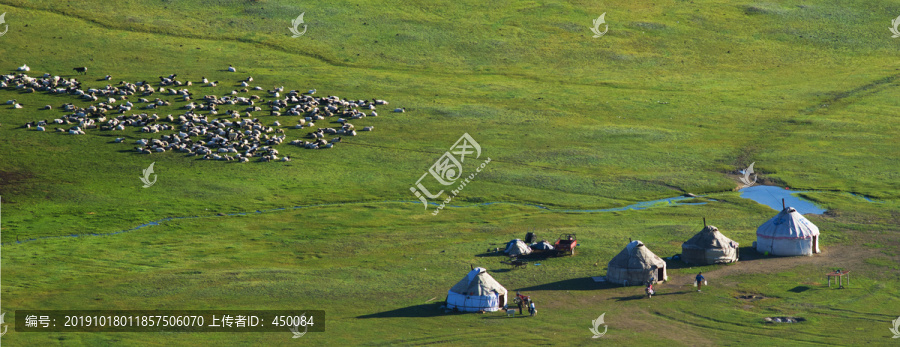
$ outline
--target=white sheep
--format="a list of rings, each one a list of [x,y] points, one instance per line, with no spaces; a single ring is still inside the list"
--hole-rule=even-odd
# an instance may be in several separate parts
[[[27,64],[22,64],[24,65],[20,67],[16,70],[21,71],[30,71],[30,67],[27,66]]]

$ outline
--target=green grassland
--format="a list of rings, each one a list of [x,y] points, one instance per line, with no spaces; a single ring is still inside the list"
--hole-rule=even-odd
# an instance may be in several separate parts
[[[181,80],[218,79],[220,87],[190,86],[195,95],[230,93],[248,75],[262,88],[318,89],[320,95],[390,100],[390,107],[354,124],[376,127],[325,152],[280,145],[291,163],[240,163],[197,160],[179,153],[134,154],[132,142],[151,137],[132,128],[76,136],[22,129],[24,122],[60,117],[62,103],[89,104],[74,97],[0,89],[0,101],[18,99],[24,110],[0,104],[0,193],[2,204],[3,309],[326,309],[327,332],[306,334],[300,342],[327,345],[536,343],[558,345],[592,345],[589,322],[606,311],[607,342],[694,345],[753,344],[884,344],[892,342],[888,329],[900,312],[900,212],[897,46],[887,27],[900,12],[900,4],[883,1],[758,3],[737,1],[587,2],[514,1],[509,3],[340,1],[317,4],[288,1],[0,1],[10,31],[0,38],[0,71],[7,74],[28,63],[32,76],[47,73],[73,76],[72,67],[89,66],[88,76],[77,77],[88,87],[106,86],[103,75],[130,82],[177,74]],[[736,265],[703,267],[727,275],[710,278],[710,290],[695,296],[685,278],[698,270],[674,263],[658,298],[638,299],[641,289],[597,285],[587,277],[605,275],[605,265],[630,238],[642,240],[661,257],[680,253],[680,244],[700,229],[702,216],[745,247],[753,243],[756,227],[776,212],[738,196],[731,173],[752,163],[766,182],[812,191],[803,195],[830,211],[810,218],[822,231],[823,261],[764,259],[747,261],[750,272],[732,271]],[[466,131],[478,141],[490,163],[447,208],[435,217],[414,203],[409,187]],[[500,314],[443,314],[439,302],[472,265],[485,267],[510,290],[523,289],[535,297],[540,314],[534,319],[500,319]],[[297,342],[285,334],[8,333],[2,340],[11,345],[66,344],[116,345],[285,344]],[[483,251],[494,244],[521,237],[531,228],[547,239],[568,231],[579,234],[579,254],[511,271]],[[655,207],[647,210],[600,213],[565,213],[567,209],[605,209],[689,193],[703,194],[706,205]],[[853,267],[853,287],[840,291],[823,288],[825,271]],[[157,219],[194,216],[111,236],[59,237],[117,232]],[[806,323],[780,326],[762,323],[765,316],[804,316]],[[591,39],[590,21],[606,11],[609,33]],[[159,182],[145,190],[137,177],[153,161]],[[302,11],[309,30],[293,40],[287,26]],[[264,110],[255,117],[292,125],[294,117],[272,117]],[[153,112],[180,115],[181,101]],[[749,293],[766,297],[752,303],[735,297]],[[299,138],[309,130],[286,129],[289,139]],[[265,211],[236,217],[216,214]],[[872,197],[870,203],[849,193]],[[231,63],[239,73],[223,71]]]

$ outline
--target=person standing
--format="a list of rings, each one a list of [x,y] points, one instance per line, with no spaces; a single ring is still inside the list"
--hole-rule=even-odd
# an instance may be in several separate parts
[[[525,304],[525,300],[524,302],[525,297],[523,296],[518,292],[516,294],[516,298],[515,300],[519,310],[519,312],[520,316],[523,312],[523,307]]]
[[[703,283],[705,280],[704,276],[702,275],[702,271],[698,273],[695,279],[696,279],[696,285],[698,289],[698,290],[696,291],[701,292],[701,290]]]
[[[533,300],[529,300],[529,308],[530,316],[533,317],[536,315],[536,309]]]

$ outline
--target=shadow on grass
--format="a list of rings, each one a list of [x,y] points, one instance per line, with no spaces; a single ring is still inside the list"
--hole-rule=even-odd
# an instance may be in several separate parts
[[[355,318],[394,318],[398,317],[417,318],[433,317],[451,314],[456,314],[456,312],[445,313],[445,310],[441,309],[442,303],[432,303],[428,304],[417,305],[366,315],[359,316]]]
[[[517,289],[520,291],[530,291],[553,290],[592,290],[619,287],[619,285],[610,284],[605,282],[601,283],[594,282],[589,276],[584,278],[578,278],[565,280],[529,287]]]
[[[810,289],[812,289],[808,286],[798,286],[788,290],[790,292],[797,293],[801,293]]]
[[[508,316],[504,314],[504,315],[500,316],[494,315],[490,316],[482,317],[482,319],[509,319],[528,318],[532,318],[529,313],[525,312],[524,314],[520,315],[518,313],[514,316]]]
[[[642,299],[648,299],[641,288],[641,294],[628,296],[618,297],[613,297],[608,300],[624,301],[628,301]],[[680,292],[657,293],[652,296],[656,297],[658,296],[677,295],[682,295],[686,294],[693,293],[692,291],[678,291]],[[649,300],[653,300],[650,297]]]

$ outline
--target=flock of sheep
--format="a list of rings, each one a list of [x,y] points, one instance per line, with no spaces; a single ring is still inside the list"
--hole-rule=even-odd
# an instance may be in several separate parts
[[[42,92],[72,95],[92,103],[84,108],[68,103],[61,106],[67,113],[59,118],[28,122],[23,127],[40,131],[56,126],[55,131],[77,135],[85,134],[85,130],[122,131],[129,127],[138,128],[144,133],[168,132],[157,139],[141,139],[136,142],[135,152],[146,154],[157,152],[177,151],[211,160],[247,162],[256,157],[261,161],[290,161],[289,156],[279,157],[279,152],[274,147],[286,141],[285,128],[302,129],[315,127],[318,121],[330,121],[334,127],[320,127],[306,135],[307,140],[295,139],[288,143],[309,149],[331,149],[345,136],[356,136],[358,131],[373,131],[372,125],[357,129],[350,121],[377,116],[376,107],[389,104],[383,100],[347,100],[335,96],[315,97],[316,89],[303,93],[295,90],[285,91],[283,86],[269,90],[266,98],[250,94],[251,76],[238,82],[242,87],[222,96],[208,95],[196,99],[188,89],[195,82],[178,80],[175,74],[165,77],[160,76],[156,87],[145,81],[133,83],[123,82],[101,88],[83,89],[80,81],[45,74],[41,77],[31,77],[24,73],[0,76],[0,88],[12,89],[24,93]],[[182,114],[161,116],[153,112],[159,108],[171,106],[166,97],[184,102]],[[269,115],[280,118],[268,124],[255,117],[254,113],[263,111],[265,105]],[[217,86],[218,81],[211,82],[204,77],[199,83],[211,87]],[[281,121],[290,122],[286,117],[297,117],[295,126],[282,125]],[[24,107],[16,100],[10,100],[6,103],[17,109]],[[404,108],[397,108],[393,112],[405,112]],[[113,142],[122,143],[125,138],[118,138]],[[252,90],[259,91],[264,89],[256,85]],[[50,104],[42,109],[53,109]],[[229,71],[236,72],[230,65]]]

